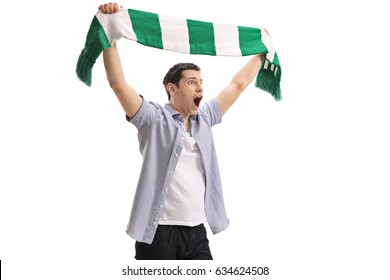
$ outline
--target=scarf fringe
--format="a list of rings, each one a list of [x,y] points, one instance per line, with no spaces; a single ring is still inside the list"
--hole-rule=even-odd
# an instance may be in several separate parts
[[[92,68],[94,64],[94,62],[90,61],[87,56],[83,50],[80,55],[77,62],[76,68],[76,72],[78,79],[88,86],[91,86],[92,82]]]
[[[273,96],[276,101],[280,101],[282,99],[281,97],[280,78],[274,75],[276,74],[271,70],[262,68],[259,72],[257,76],[255,86],[269,93]]]

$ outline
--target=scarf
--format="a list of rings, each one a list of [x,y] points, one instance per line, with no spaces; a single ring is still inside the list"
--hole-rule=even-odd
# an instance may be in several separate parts
[[[132,9],[120,9],[116,14],[105,14],[99,11],[94,16],[87,34],[85,45],[79,56],[76,67],[76,73],[79,79],[87,85],[91,87],[92,79],[92,68],[100,54],[107,48],[111,47],[113,43],[123,37],[146,46],[182,53],[215,56],[245,56],[257,54],[264,54],[264,59],[256,79],[255,86],[271,94],[277,101],[281,100],[281,92],[280,88],[281,70],[278,56],[274,49],[269,35],[261,28],[228,25],[173,17]]]

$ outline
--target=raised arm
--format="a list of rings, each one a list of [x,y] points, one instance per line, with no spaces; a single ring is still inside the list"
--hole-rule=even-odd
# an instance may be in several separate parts
[[[264,59],[263,55],[258,54],[252,57],[246,65],[242,69],[238,71],[232,79],[228,86],[226,87],[217,95],[216,100],[221,110],[222,114],[225,114],[232,104],[237,100],[240,95],[245,89],[253,80],[257,74],[262,64],[263,59]]]
[[[115,93],[119,101],[127,115],[131,118],[137,113],[142,103],[142,99],[138,93],[131,86],[127,84],[124,73],[122,68],[120,56],[115,42],[111,48],[107,49],[103,52],[103,59],[107,77],[109,83],[111,87]],[[119,6],[115,3],[110,3],[108,4],[100,5],[99,8],[101,12],[109,14],[118,12]]]

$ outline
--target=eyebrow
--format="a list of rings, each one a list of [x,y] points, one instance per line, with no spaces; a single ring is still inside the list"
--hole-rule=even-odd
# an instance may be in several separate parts
[[[187,82],[189,80],[198,80],[196,79],[198,78],[194,77],[191,76],[187,78]],[[203,82],[203,79],[200,79],[201,82]]]

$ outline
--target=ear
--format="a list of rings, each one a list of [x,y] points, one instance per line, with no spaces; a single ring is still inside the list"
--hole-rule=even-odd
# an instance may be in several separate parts
[[[166,87],[166,88],[171,95],[171,96],[175,94],[177,87],[176,85],[172,83],[168,83]]]

